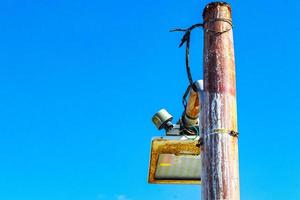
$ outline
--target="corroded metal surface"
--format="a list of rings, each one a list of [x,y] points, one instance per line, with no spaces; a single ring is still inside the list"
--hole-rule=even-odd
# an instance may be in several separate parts
[[[193,140],[172,140],[161,138],[160,138],[152,140],[151,151],[150,164],[148,182],[150,183],[181,184],[200,184],[200,180],[156,180],[155,177],[155,173],[157,165],[159,154],[173,154],[178,155],[176,154],[183,155],[185,154],[190,155],[200,155],[200,150],[198,146],[197,148],[198,141],[197,139]]]
[[[225,3],[211,3],[206,6],[203,13],[205,34],[204,35],[204,105],[202,111],[202,121],[203,143],[201,151],[203,156],[202,177],[202,199],[207,200],[240,200],[239,189],[238,154],[238,139],[228,134],[231,130],[237,132],[236,103],[235,70],[234,52],[233,43],[233,37],[231,25],[231,9],[229,5]]]
[[[198,118],[200,109],[200,103],[198,95],[199,94],[192,89],[190,89],[190,95],[188,99],[186,110],[186,116],[187,114],[189,118],[194,118],[192,119]]]
[[[196,92],[192,89],[190,89],[190,93],[185,111],[183,118],[183,122],[186,127],[194,127],[199,125],[199,113],[201,108],[200,107],[201,104],[200,103],[198,92]]]

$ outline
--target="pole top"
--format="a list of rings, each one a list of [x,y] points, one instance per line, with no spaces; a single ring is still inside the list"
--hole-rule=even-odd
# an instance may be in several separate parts
[[[222,7],[228,7],[225,9],[228,9],[230,16],[231,19],[231,8],[230,4],[229,4],[225,2],[212,2],[208,4],[207,4],[204,9],[202,15],[205,20],[207,13],[208,13],[213,10],[219,7],[219,8]]]

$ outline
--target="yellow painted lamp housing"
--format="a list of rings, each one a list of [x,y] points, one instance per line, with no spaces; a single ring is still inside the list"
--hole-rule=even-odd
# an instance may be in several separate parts
[[[200,149],[197,145],[198,143],[199,137],[191,136],[180,136],[176,137],[161,137],[152,139],[150,162],[148,182],[150,183],[167,184],[201,184],[201,158]]]

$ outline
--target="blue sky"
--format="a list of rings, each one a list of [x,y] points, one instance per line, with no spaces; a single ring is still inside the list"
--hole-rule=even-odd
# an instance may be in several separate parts
[[[0,199],[7,200],[159,200],[200,199],[200,187],[193,185],[147,185],[148,163],[151,137],[165,134],[157,131],[150,121],[153,114],[162,107],[167,108],[177,120],[182,111],[181,98],[188,83],[184,66],[184,49],[177,48],[181,37],[181,33],[168,33],[169,28],[184,27],[202,21],[201,13],[208,1],[152,1],[148,0],[106,1],[67,0],[63,1],[37,0],[2,0],[0,7],[0,190]],[[238,114],[240,138],[239,143],[241,200],[263,200],[300,199],[300,177],[299,128],[299,82],[300,2],[295,0],[285,0],[265,1],[253,0],[249,1],[230,1],[233,11],[234,33],[237,75]],[[194,78],[202,79],[202,57],[203,35],[201,30],[195,30],[192,35],[191,59]]]

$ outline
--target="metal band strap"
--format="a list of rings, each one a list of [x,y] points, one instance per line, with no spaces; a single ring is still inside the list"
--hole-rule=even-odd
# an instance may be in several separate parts
[[[230,136],[237,137],[239,136],[239,133],[233,130],[223,129],[216,129],[212,131],[207,135],[220,134],[229,134]]]

